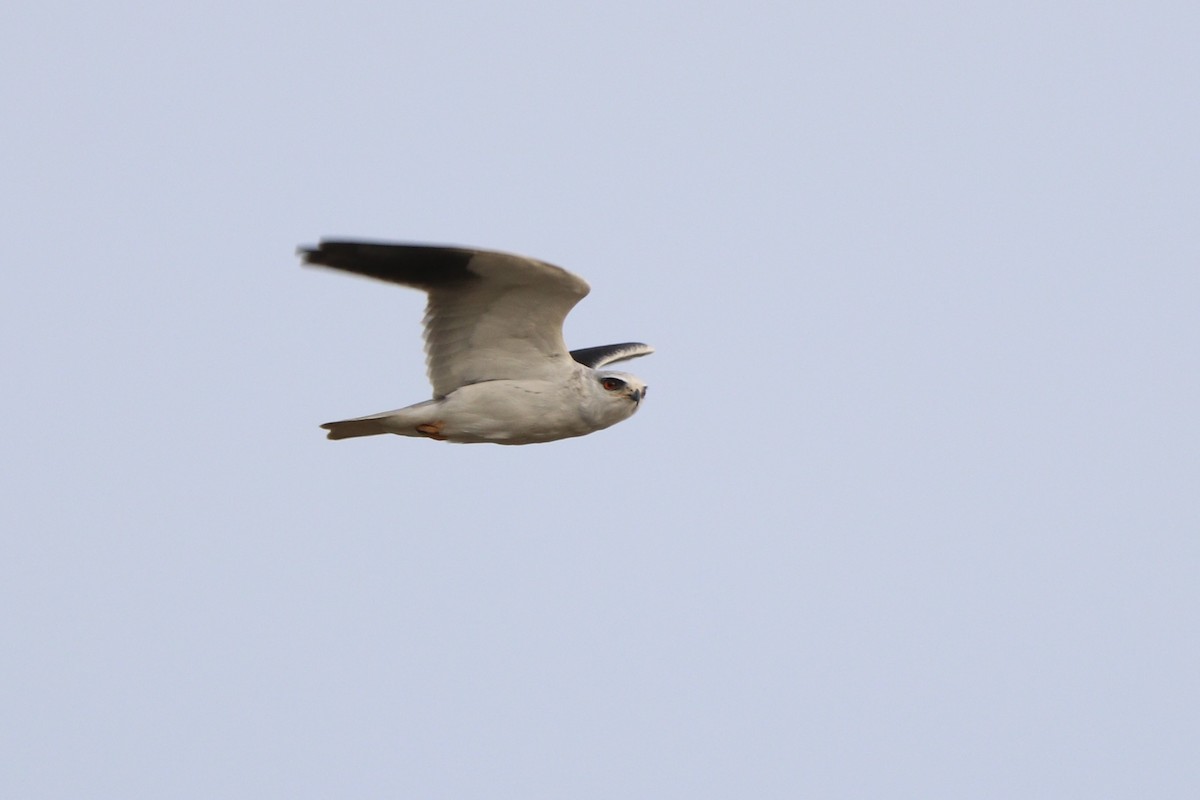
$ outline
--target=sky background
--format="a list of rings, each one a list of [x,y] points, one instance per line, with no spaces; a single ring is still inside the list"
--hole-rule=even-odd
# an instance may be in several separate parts
[[[1200,792],[1200,17],[1191,3],[563,2],[48,2],[0,8],[0,217],[7,289],[0,296],[4,436],[0,555],[0,796],[15,798],[1196,798]],[[639,339],[659,351],[628,366],[653,389],[635,418],[589,437],[516,449],[385,437],[329,443],[317,424],[426,400],[418,293],[298,264],[293,249],[326,235],[469,245],[520,252],[572,269],[594,286],[565,326],[572,348]]]

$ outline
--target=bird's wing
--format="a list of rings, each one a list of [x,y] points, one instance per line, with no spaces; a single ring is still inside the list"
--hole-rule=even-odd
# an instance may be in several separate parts
[[[572,307],[590,291],[585,280],[556,266],[528,258],[499,252],[453,247],[347,241],[322,241],[316,248],[300,248],[305,263],[335,268],[427,291],[428,301],[424,322],[428,374],[436,397],[442,397],[464,385],[499,379],[561,379],[573,365],[562,335],[562,323]]]
[[[570,352],[571,357],[579,363],[594,369],[598,369],[610,364],[651,354],[655,351],[652,346],[641,343],[622,343],[574,350]]]

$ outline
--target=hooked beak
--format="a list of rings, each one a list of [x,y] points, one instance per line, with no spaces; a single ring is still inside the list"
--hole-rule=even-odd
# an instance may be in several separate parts
[[[640,403],[646,392],[645,389],[639,389],[631,392],[630,396],[634,401],[636,403]]]

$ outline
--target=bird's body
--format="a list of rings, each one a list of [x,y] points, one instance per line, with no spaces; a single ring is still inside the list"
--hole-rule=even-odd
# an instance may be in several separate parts
[[[306,263],[332,267],[428,291],[429,297],[425,319],[427,366],[435,397],[405,408],[323,425],[332,440],[389,433],[465,443],[531,444],[584,435],[608,427],[633,415],[646,393],[646,384],[630,374],[596,370],[607,364],[652,353],[648,345],[629,343],[568,351],[562,337],[562,321],[589,288],[578,276],[544,262],[498,252],[435,246],[323,241],[317,248],[301,250]]]

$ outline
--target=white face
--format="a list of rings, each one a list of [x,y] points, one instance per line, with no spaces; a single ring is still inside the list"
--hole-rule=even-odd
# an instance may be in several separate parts
[[[595,377],[605,396],[623,405],[627,404],[627,413],[631,414],[635,411],[646,394],[648,386],[636,377],[626,373],[614,372],[599,372]]]

